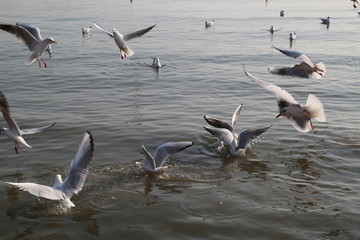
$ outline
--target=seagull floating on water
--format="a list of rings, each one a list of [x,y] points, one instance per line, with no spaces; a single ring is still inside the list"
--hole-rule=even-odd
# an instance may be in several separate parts
[[[155,57],[156,58],[151,58],[153,59],[152,66],[152,67],[156,68],[160,68],[161,66],[161,64],[159,58]]]
[[[326,73],[326,69],[325,65],[321,62],[317,63],[318,64],[313,64],[308,57],[304,54],[300,52],[293,50],[274,47],[276,49],[282,53],[288,56],[301,60],[302,62],[292,67],[276,67],[270,68],[268,69],[270,73],[274,74],[294,76],[305,78],[309,78],[314,77],[318,79],[322,78],[325,74]]]
[[[292,33],[290,33],[289,36],[289,40],[292,41],[296,39],[296,33],[294,32]]]
[[[276,118],[283,116],[287,118],[297,131],[302,132],[307,132],[314,128],[312,123],[312,119],[315,119],[320,122],[325,122],[326,118],[323,106],[319,99],[313,94],[309,94],[305,106],[300,105],[288,92],[281,88],[273,84],[266,82],[255,77],[248,72],[244,67],[245,74],[261,86],[266,89],[274,93],[277,99],[279,109],[279,113]]]
[[[271,125],[266,127],[258,128],[247,129],[243,131],[238,135],[232,132],[234,131],[233,127],[236,122],[239,118],[240,114],[243,104],[240,104],[233,114],[232,119],[231,125],[225,121],[215,117],[204,116],[204,120],[209,124],[216,128],[209,128],[204,126],[204,129],[214,136],[217,137],[221,144],[228,149],[231,155],[234,156],[238,152],[244,153],[246,149],[249,145],[251,141],[269,129]]]
[[[36,26],[23,23],[18,23],[17,21],[16,25],[24,28],[30,32],[38,41],[42,41],[43,39],[40,32],[40,29],[37,27]],[[50,58],[52,55],[52,48],[50,43],[46,49],[46,52],[48,52]]]
[[[154,156],[151,155],[147,150],[143,144],[140,153],[146,156],[144,160],[143,158],[142,165],[147,171],[152,172],[156,172],[161,170],[162,169],[165,162],[170,155],[174,154],[183,150],[193,145],[195,143],[190,141],[187,141],[183,142],[170,142],[163,144],[156,148]]]
[[[330,17],[329,16],[326,18],[321,18],[321,19],[322,22],[320,23],[324,24],[328,24],[326,25],[330,24]]]
[[[26,183],[4,182],[15,187],[21,190],[26,191],[35,196],[44,198],[52,200],[62,200],[65,206],[69,208],[76,205],[70,200],[73,195],[79,193],[82,189],[88,174],[88,170],[90,162],[91,162],[94,149],[94,145],[92,135],[87,131],[84,135],[75,157],[71,162],[67,177],[62,182],[62,178],[59,174],[55,176],[55,182],[52,187],[44,185],[33,183]]]
[[[156,25],[156,24],[149,27],[148,28],[139,30],[135,32],[129,34],[123,35],[116,29],[114,28],[112,31],[112,33],[105,30],[96,23],[94,21],[93,25],[100,30],[104,32],[114,39],[115,43],[116,43],[120,50],[120,54],[122,59],[126,57],[131,57],[134,53],[134,51],[129,48],[126,43],[128,41],[132,39],[140,37],[148,32],[153,29]]]
[[[90,26],[88,27],[82,27],[82,33],[83,37],[84,37],[90,34],[91,32],[91,28],[93,27]]]
[[[215,19],[212,21],[205,21],[205,28],[207,28],[212,27],[215,23]]]
[[[22,40],[27,46],[32,53],[28,58],[26,61],[26,64],[31,64],[36,60],[38,61],[39,65],[41,68],[41,64],[40,59],[43,63],[46,68],[47,66],[46,62],[43,59],[43,55],[46,50],[50,44],[56,44],[57,42],[52,38],[47,38],[42,40],[38,39],[30,32],[24,27],[20,25],[16,25],[4,23],[0,23],[0,29],[1,29],[10,33],[14,35],[18,38]]]
[[[282,11],[281,9],[280,13],[280,17],[284,17],[285,14],[283,9]]]
[[[7,136],[12,140],[15,142],[15,150],[16,154],[19,154],[19,144],[22,144],[30,148],[32,147],[26,142],[22,136],[22,135],[38,133],[43,131],[53,126],[56,123],[53,123],[47,126],[38,128],[26,129],[20,129],[15,121],[12,117],[10,113],[10,109],[4,94],[0,91],[0,110],[3,115],[4,118],[7,123],[9,128],[2,128],[0,129],[0,133],[1,133]]]

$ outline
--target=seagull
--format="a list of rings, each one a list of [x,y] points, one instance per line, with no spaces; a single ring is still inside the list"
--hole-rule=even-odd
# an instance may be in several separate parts
[[[215,23],[215,19],[212,21],[205,21],[205,28],[208,28],[214,25]]]
[[[212,126],[218,128],[225,128],[229,130],[231,132],[233,132],[234,129],[233,128],[234,125],[237,121],[239,119],[241,110],[243,106],[243,104],[240,104],[237,108],[233,114],[231,124],[227,123],[227,122],[220,119],[216,117],[206,116],[204,116],[205,121]]]
[[[93,21],[93,25],[100,30],[104,32],[114,39],[115,43],[116,43],[120,50],[120,54],[122,59],[126,57],[131,57],[134,53],[134,51],[129,48],[126,43],[128,41],[132,39],[140,37],[148,32],[153,29],[156,25],[156,24],[149,27],[148,28],[139,30],[135,32],[129,34],[123,35],[116,29],[114,28],[112,31],[112,33],[105,30],[98,24],[94,22]]]
[[[23,23],[18,23],[17,21],[16,25],[24,28],[30,32],[38,41],[42,41],[43,39],[40,33],[40,29],[37,27],[36,26]],[[50,58],[52,55],[52,49],[51,44],[46,48],[46,52],[48,52]]]
[[[152,67],[156,68],[160,68],[161,66],[161,64],[159,58],[155,57],[156,58],[151,58],[153,59],[152,66]]]
[[[57,42],[52,38],[46,38],[42,40],[39,40],[33,35],[25,28],[21,26],[10,24],[4,23],[0,23],[0,29],[1,29],[10,33],[14,35],[18,38],[22,40],[27,46],[32,53],[28,58],[26,62],[27,65],[31,64],[36,60],[38,61],[39,65],[41,68],[41,64],[40,59],[43,63],[45,68],[47,66],[46,62],[43,59],[43,55],[46,50],[50,44],[57,44]]]
[[[296,39],[296,33],[294,32],[289,34],[290,38],[289,36],[290,41],[292,41]]]
[[[324,24],[328,24],[326,25],[330,24],[330,17],[329,16],[326,18],[321,18],[321,19],[322,22],[320,23]]]
[[[270,29],[266,30],[269,31],[272,35],[275,31],[279,31],[281,29],[275,29],[273,25],[271,25]]]
[[[0,110],[3,115],[4,118],[7,123],[9,128],[0,128],[0,133],[1,133],[7,136],[12,140],[15,142],[15,150],[16,154],[19,154],[19,144],[22,144],[30,148],[32,147],[26,142],[22,136],[22,135],[38,133],[43,131],[53,126],[56,123],[53,123],[47,126],[38,128],[28,129],[24,129],[20,130],[17,124],[10,114],[10,109],[4,94],[0,91]]]
[[[156,148],[155,152],[154,157],[148,152],[144,145],[142,145],[141,151],[140,153],[146,156],[142,161],[142,165],[147,171],[152,172],[157,172],[161,170],[162,169],[165,162],[170,155],[174,154],[183,150],[193,145],[195,143],[190,141],[189,141],[186,141],[182,142],[170,142],[163,144]]]
[[[204,126],[204,129],[208,131],[209,133],[218,138],[222,145],[229,149],[231,156],[234,156],[240,150],[241,153],[244,153],[247,148],[251,142],[253,140],[261,134],[267,131],[271,126],[271,125],[266,127],[260,128],[255,128],[247,129],[243,131],[238,135],[233,133],[233,132],[226,128],[209,128]]]
[[[52,200],[62,200],[64,204],[67,208],[74,207],[75,205],[70,199],[74,194],[78,194],[82,189],[88,174],[88,170],[90,162],[92,159],[94,149],[94,145],[92,136],[90,132],[86,132],[83,137],[80,145],[74,159],[71,162],[67,177],[62,182],[62,178],[60,174],[55,176],[55,182],[52,187],[44,185],[33,183],[24,183],[4,182],[15,187],[21,190],[26,191],[35,196],[44,198]]]
[[[300,105],[288,92],[281,88],[277,86],[259,79],[250,74],[244,67],[245,74],[261,86],[266,89],[274,93],[277,99],[279,109],[279,113],[275,118],[282,116],[286,117],[297,131],[302,132],[307,132],[314,128],[312,123],[312,119],[315,119],[320,122],[325,122],[326,118],[323,106],[319,99],[313,94],[309,94],[305,106]]]
[[[325,74],[326,73],[326,69],[325,65],[321,62],[316,64],[313,64],[308,57],[304,54],[300,52],[293,50],[274,47],[276,49],[282,53],[286,55],[291,57],[296,58],[302,61],[301,63],[296,65],[292,67],[280,67],[270,68],[268,69],[270,73],[275,74],[284,75],[295,76],[305,78],[309,78],[314,77],[318,79],[322,78]]]
[[[87,27],[82,27],[82,33],[83,37],[84,37],[89,34],[91,33],[91,26]]]
[[[358,0],[349,0],[353,2],[353,7],[356,8],[357,8],[356,3],[359,4],[360,4]]]
[[[281,9],[280,13],[280,17],[284,17],[285,14],[283,9],[282,11]]]

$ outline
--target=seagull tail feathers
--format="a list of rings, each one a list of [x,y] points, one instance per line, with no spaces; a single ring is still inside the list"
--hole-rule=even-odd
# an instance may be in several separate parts
[[[121,57],[123,58],[132,56],[134,53],[135,52],[128,47],[125,48],[121,49]]]
[[[325,122],[326,120],[326,118],[324,110],[323,105],[320,101],[315,95],[311,94],[309,94],[307,101],[305,107],[306,105],[307,110],[311,113],[311,118],[313,118],[320,122]]]

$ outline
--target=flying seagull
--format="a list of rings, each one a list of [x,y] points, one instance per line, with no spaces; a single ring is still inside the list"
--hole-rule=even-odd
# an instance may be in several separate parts
[[[40,68],[41,66],[41,62],[43,62],[45,68],[47,66],[46,62],[43,59],[43,55],[49,45],[58,43],[52,38],[38,39],[36,38],[36,33],[35,36],[28,30],[24,27],[20,25],[16,25],[4,23],[0,23],[0,29],[1,29],[14,35],[23,41],[32,53],[28,58],[26,61],[26,64],[31,64],[36,60],[38,61],[39,65]],[[38,37],[40,37],[40,33],[39,35]]]
[[[275,47],[273,47],[282,53],[290,57],[297,59],[298,59],[302,62],[299,64],[297,64],[292,67],[272,67],[268,69],[270,73],[274,74],[294,76],[305,78],[309,78],[314,77],[318,79],[322,78],[325,74],[326,73],[326,69],[325,65],[321,62],[314,64],[311,61],[306,55],[300,52],[291,49],[287,49]]]
[[[42,41],[43,39],[41,35],[40,30],[39,28],[33,25],[22,23],[18,23],[17,21],[16,25],[24,28],[30,32],[38,41]],[[52,55],[52,49],[51,44],[49,44],[45,51],[48,52],[50,58]]]
[[[273,84],[266,82],[255,77],[247,71],[244,66],[245,74],[261,86],[266,89],[274,93],[277,99],[279,109],[279,113],[275,118],[282,116],[286,117],[297,131],[302,132],[307,132],[314,128],[312,123],[312,119],[315,119],[320,122],[325,122],[326,118],[323,106],[319,99],[313,94],[309,94],[305,106],[300,105],[288,92],[281,88]]]
[[[163,144],[156,148],[154,156],[151,155],[147,150],[143,144],[140,153],[144,155],[145,157],[142,162],[142,165],[147,171],[152,172],[156,172],[162,169],[165,162],[168,158],[171,155],[181,151],[193,145],[195,143],[190,141],[189,141],[186,141],[182,142],[170,142]]]
[[[84,135],[75,157],[71,162],[67,177],[62,182],[62,178],[59,174],[55,176],[55,182],[52,187],[44,185],[33,183],[24,183],[4,182],[15,187],[21,190],[26,191],[35,196],[44,198],[52,200],[62,200],[65,206],[69,208],[75,206],[73,202],[70,200],[73,195],[79,193],[82,189],[88,174],[88,170],[90,162],[92,159],[94,149],[94,145],[92,135],[88,131]]]
[[[105,30],[98,24],[94,22],[93,25],[100,30],[104,32],[114,39],[115,43],[116,43],[120,50],[120,54],[122,59],[126,57],[131,57],[134,53],[135,52],[128,47],[126,42],[132,39],[140,37],[148,32],[156,26],[156,24],[144,29],[139,30],[129,34],[123,35],[116,29],[114,28],[111,33]]]
[[[22,135],[38,133],[43,131],[53,126],[56,123],[53,123],[47,126],[38,128],[28,129],[23,129],[21,130],[18,126],[16,122],[12,117],[10,113],[10,109],[4,94],[0,91],[0,110],[3,115],[4,118],[7,123],[9,128],[2,128],[0,129],[0,133],[1,133],[7,136],[12,140],[15,142],[15,150],[16,154],[19,154],[19,144],[22,144],[30,148],[32,147],[26,142],[22,136]]]

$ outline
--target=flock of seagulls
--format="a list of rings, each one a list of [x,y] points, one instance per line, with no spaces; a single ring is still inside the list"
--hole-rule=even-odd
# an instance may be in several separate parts
[[[61,200],[66,207],[75,207],[74,203],[70,200],[74,194],[79,193],[82,189],[89,171],[89,166],[93,158],[94,146],[94,139],[88,130],[84,135],[76,154],[70,165],[67,176],[63,182],[61,175],[56,175],[53,187],[34,183],[3,182],[21,190],[26,191],[35,196],[53,200]],[[298,103],[293,96],[280,87],[253,76],[244,66],[244,74],[255,83],[274,94],[277,100],[279,112],[276,118],[285,117],[298,132],[308,132],[315,129],[313,122],[314,119],[320,122],[326,122],[324,107],[320,100],[314,94],[309,94],[305,106]],[[205,130],[218,140],[221,150],[225,152],[227,156],[243,155],[252,141],[270,129],[272,125],[246,129],[238,133],[235,129],[235,124],[239,119],[243,104],[240,104],[234,112],[230,123],[216,117],[205,115],[204,120],[210,126],[203,126]],[[58,43],[52,38],[42,38],[38,27],[22,23],[11,24],[5,23],[0,23],[0,29],[12,34],[24,42],[31,52],[25,63],[30,64],[38,60],[39,66],[49,67],[42,57],[46,51],[51,58],[52,52],[51,45]],[[326,72],[326,66],[321,62],[314,65],[305,54],[294,50],[275,47],[273,48],[290,57],[300,60],[301,62],[291,67],[272,67],[268,69],[269,73],[305,78],[322,78]],[[167,142],[157,147],[152,156],[143,144],[140,153],[144,155],[141,165],[147,172],[158,172],[166,168],[165,163],[169,157],[194,145],[194,141],[184,141],[182,142]],[[5,135],[15,143],[15,153],[19,154],[19,144],[31,148],[22,135],[39,133],[52,127],[55,123],[42,127],[27,129],[20,129],[10,112],[9,106],[5,96],[0,90],[0,110],[8,126],[0,129],[0,133]],[[155,25],[124,35],[115,28],[110,32],[94,22],[95,28],[105,33],[112,38],[119,49],[121,59],[132,56],[135,52],[126,44],[129,40],[141,37],[153,29]],[[83,37],[89,36],[92,30],[92,26],[82,28]],[[153,57],[152,67],[161,68],[160,58]],[[215,19],[211,21],[205,21],[205,28],[211,28],[215,23]],[[292,31],[289,35],[290,43],[296,39],[296,33]],[[328,25],[331,17],[321,18],[322,23]],[[272,24],[268,31],[272,34],[278,30]],[[279,16],[284,17],[286,13],[282,9]],[[357,0],[351,0],[356,8]]]

